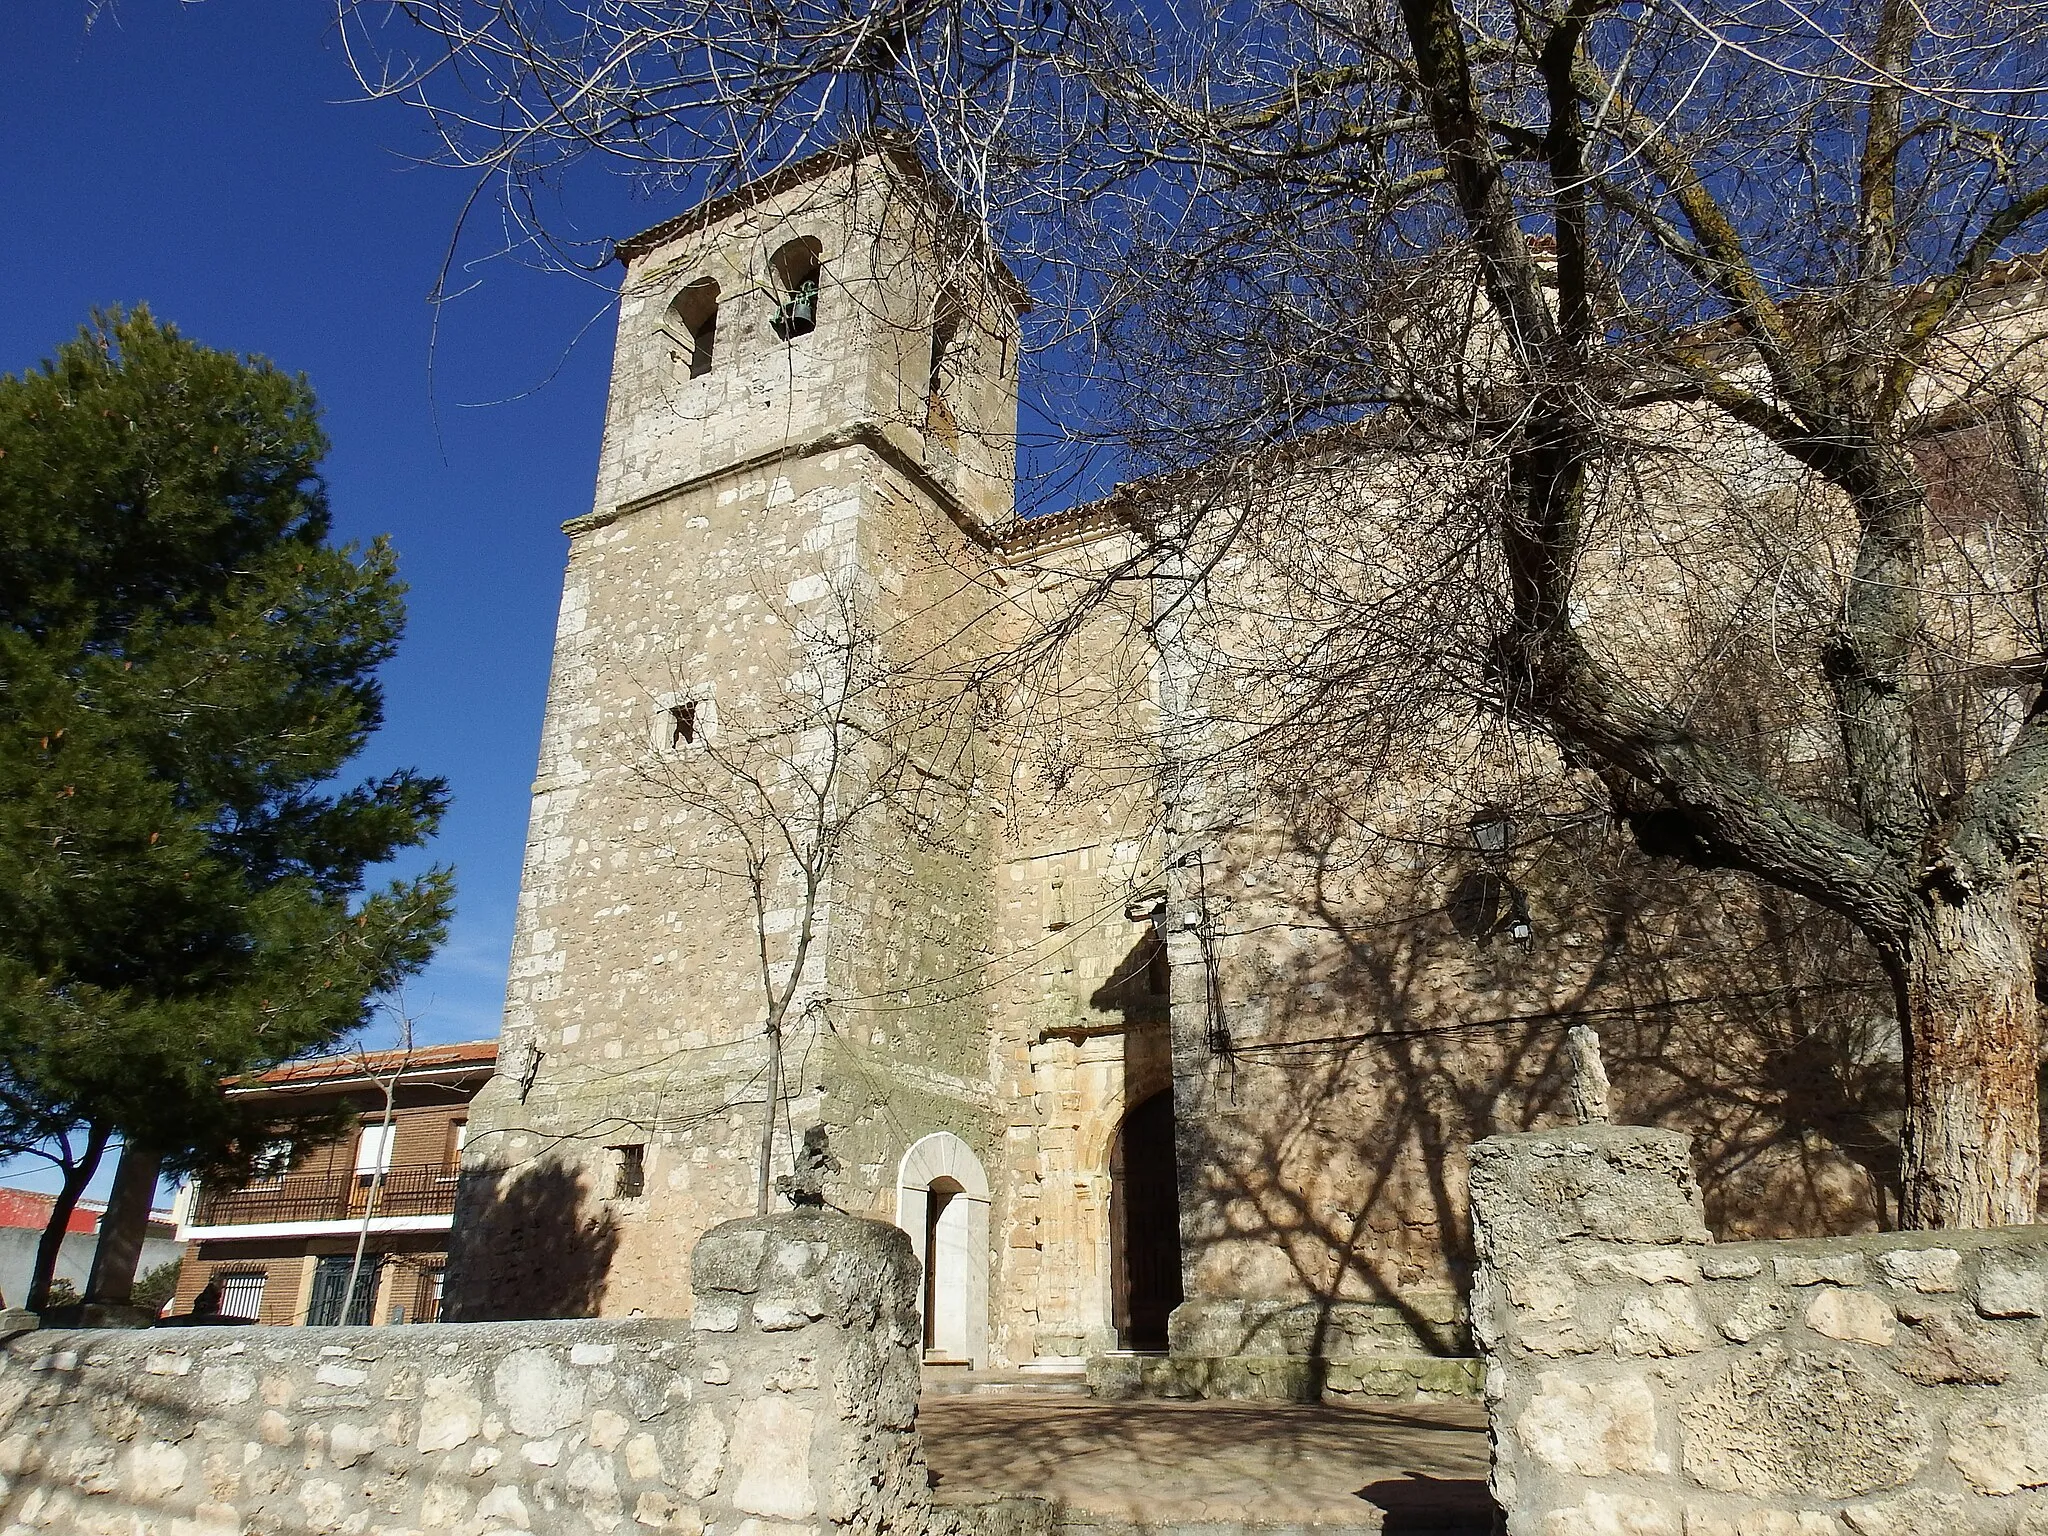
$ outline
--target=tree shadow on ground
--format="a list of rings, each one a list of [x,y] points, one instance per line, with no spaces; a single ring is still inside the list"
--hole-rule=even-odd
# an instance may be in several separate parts
[[[515,1170],[486,1168],[464,1171],[450,1258],[446,1319],[463,1322],[596,1316],[606,1289],[612,1260],[620,1241],[613,1213],[594,1205],[580,1171],[566,1164],[551,1161]]]

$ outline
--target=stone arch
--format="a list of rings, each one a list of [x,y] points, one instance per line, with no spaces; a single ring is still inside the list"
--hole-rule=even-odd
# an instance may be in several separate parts
[[[1172,1087],[1170,1058],[1156,1062],[1127,1062],[1122,1082],[1084,1117],[1078,1148],[1078,1168],[1106,1177],[1117,1138],[1130,1111],[1159,1093]]]
[[[1160,1350],[1167,1348],[1168,1314],[1183,1301],[1182,1250],[1173,1092],[1170,1086],[1132,1104],[1120,1122],[1111,1157],[1109,1224],[1112,1253],[1111,1276],[1112,1323],[1121,1349]]]
[[[780,244],[767,259],[777,308],[771,325],[777,336],[786,342],[811,333],[818,327],[821,299],[823,244],[815,235],[803,235]]]
[[[709,276],[696,279],[679,290],[665,312],[664,327],[673,341],[681,348],[678,357],[692,379],[710,373],[714,362],[721,285]]]
[[[1134,1108],[1172,1087],[1171,1055],[1163,1040],[1156,1051],[1133,1053],[1126,1038],[1117,1069],[1098,1096],[1091,1096],[1076,1120],[1072,1188],[1081,1200],[1073,1212],[1075,1239],[1084,1249],[1076,1254],[1084,1266],[1078,1279],[1077,1322],[1086,1330],[1090,1349],[1118,1349],[1117,1241],[1114,1230],[1112,1161],[1125,1120]]]
[[[899,1166],[896,1193],[896,1223],[907,1235],[926,1276],[920,1308],[925,1317],[927,1352],[937,1358],[966,1360],[976,1370],[988,1364],[988,1312],[990,1191],[986,1175],[970,1146],[951,1132],[933,1132],[910,1145]]]

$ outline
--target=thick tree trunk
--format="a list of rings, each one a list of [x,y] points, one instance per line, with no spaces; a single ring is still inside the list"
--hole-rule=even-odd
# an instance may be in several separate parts
[[[132,1142],[123,1143],[88,1278],[85,1299],[89,1303],[124,1306],[131,1302],[138,1261],[148,1234],[148,1226],[162,1164],[162,1154]]]
[[[1907,1228],[1978,1228],[2036,1222],[2040,1183],[2039,1072],[2039,1012],[2029,937],[2008,894],[1954,905],[1937,895],[1924,905],[1895,973],[1907,1041],[1907,1085],[1901,1225]]]

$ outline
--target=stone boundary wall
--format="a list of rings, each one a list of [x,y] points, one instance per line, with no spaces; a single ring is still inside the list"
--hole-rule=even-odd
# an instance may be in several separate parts
[[[2048,1536],[2048,1228],[1871,1235],[1837,1239],[1713,1244],[1706,1230],[1687,1137],[1669,1131],[1600,1125],[1492,1138],[1474,1148],[1470,1190],[1479,1267],[1472,1302],[1474,1332],[1486,1367],[1496,1498],[1518,1536]]]
[[[916,1273],[904,1235],[876,1222],[803,1214],[727,1224],[705,1235],[693,1256],[699,1306],[693,1319],[455,1324],[381,1328],[191,1328],[20,1334],[0,1349],[0,1532],[7,1536],[328,1536],[474,1536],[539,1530],[553,1536],[624,1536],[632,1530],[782,1536],[922,1531],[930,1490],[913,1426],[917,1382]]]

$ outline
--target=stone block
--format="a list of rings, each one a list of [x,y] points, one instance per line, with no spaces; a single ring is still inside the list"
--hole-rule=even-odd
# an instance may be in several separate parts
[[[1746,1285],[1736,1292],[1715,1294],[1711,1300],[1717,1312],[1717,1326],[1724,1336],[1737,1343],[1748,1344],[1783,1328],[1791,1315],[1790,1303],[1785,1293],[1770,1285]]]
[[[1422,1352],[1462,1355],[1469,1350],[1469,1330],[1465,1327],[1462,1302],[1453,1294],[1427,1291],[1400,1295],[1385,1303],[1342,1302],[1308,1303],[1276,1300],[1199,1298],[1182,1303],[1168,1319],[1169,1352],[1177,1357],[1200,1358],[1295,1356],[1333,1360]]]
[[[530,1348],[514,1351],[498,1363],[493,1375],[493,1396],[514,1433],[529,1437],[546,1437],[580,1423],[585,1413],[586,1387],[584,1379],[569,1369],[550,1350]]]
[[[1696,1354],[1708,1346],[1710,1336],[1698,1304],[1690,1290],[1675,1286],[1661,1286],[1645,1294],[1629,1297],[1622,1307],[1610,1337],[1619,1355],[1667,1357]]]
[[[1588,1492],[1583,1501],[1575,1506],[1549,1511],[1542,1526],[1543,1536],[1687,1536],[1677,1511],[1668,1504],[1631,1494],[1596,1490]]]
[[[1931,1452],[1931,1429],[1924,1416],[1880,1375],[1847,1353],[1788,1352],[1775,1341],[1744,1356],[1679,1407],[1684,1469],[1705,1487],[1763,1497],[1791,1492],[1847,1499],[1910,1483]]]
[[[1477,1359],[1422,1356],[1400,1357],[1365,1357],[1325,1363],[1323,1400],[1367,1399],[1384,1400],[1475,1398],[1483,1393],[1484,1369]]]
[[[1647,1382],[1637,1376],[1582,1382],[1559,1372],[1540,1372],[1530,1400],[1513,1422],[1514,1433],[1521,1446],[1536,1460],[1554,1469],[1585,1477],[1668,1472],[1669,1460],[1658,1448],[1658,1423],[1654,1396]]]
[[[1830,1288],[1815,1296],[1806,1308],[1805,1323],[1814,1331],[1837,1341],[1863,1343],[1881,1347],[1890,1345],[1897,1335],[1897,1324],[1892,1308],[1879,1297],[1867,1291]]]
[[[1709,1280],[1741,1280],[1754,1278],[1762,1273],[1763,1260],[1754,1253],[1708,1248],[1701,1253],[1699,1261],[1703,1277]]]
[[[1885,1278],[1897,1285],[1908,1286],[1923,1294],[1941,1294],[1955,1291],[1959,1285],[1962,1268],[1962,1255],[1951,1248],[1907,1248],[1879,1255],[1877,1263]]]
[[[1772,1264],[1774,1277],[1779,1285],[1802,1287],[1821,1285],[1860,1286],[1865,1280],[1865,1266],[1861,1254],[1853,1251],[1806,1253],[1774,1258]]]
[[[1979,1277],[1975,1300],[1977,1309],[1982,1315],[1992,1318],[2033,1318],[2048,1314],[2048,1255],[2038,1255],[2032,1265],[2007,1256],[1986,1256]]]
[[[482,1426],[482,1403],[467,1376],[436,1375],[427,1378],[424,1385],[416,1447],[423,1454],[457,1449],[478,1436]]]
[[[1571,1128],[1488,1138],[1471,1149],[1470,1182],[1475,1242],[1482,1260],[1496,1251],[1535,1254],[1573,1238],[1648,1244],[1706,1243],[1709,1239],[1686,1136],[1648,1127],[1591,1125]]]
[[[751,1295],[768,1246],[770,1233],[756,1222],[740,1221],[720,1225],[704,1235],[693,1250],[691,1266],[693,1292],[699,1297],[717,1290]]]
[[[1640,1284],[1690,1284],[1702,1278],[1701,1263],[1693,1250],[1686,1248],[1645,1248],[1630,1250],[1601,1250],[1574,1256],[1572,1269],[1582,1281],[1595,1284],[1635,1283]]]
[[[1949,1460],[1978,1492],[2008,1496],[2022,1490],[2048,1487],[2048,1394],[2019,1400],[1975,1402],[1952,1413],[1947,1420]]]
[[[1965,1512],[1966,1502],[1960,1495],[1938,1490],[1919,1489],[1866,1503],[1849,1505],[1842,1510],[1841,1520],[1855,1536],[1923,1536],[1956,1530]]]
[[[2006,1380],[2012,1371],[1990,1330],[1968,1328],[1952,1315],[1936,1313],[1914,1321],[1907,1340],[1892,1360],[1895,1370],[1923,1386],[1961,1385],[1970,1386],[1998,1385]]]
[[[798,1519],[815,1513],[818,1498],[811,1475],[812,1435],[817,1416],[813,1410],[778,1397],[767,1397],[743,1404],[734,1419],[732,1446],[737,1485],[731,1499],[737,1508],[751,1513],[785,1519]]]

